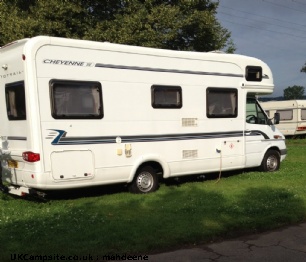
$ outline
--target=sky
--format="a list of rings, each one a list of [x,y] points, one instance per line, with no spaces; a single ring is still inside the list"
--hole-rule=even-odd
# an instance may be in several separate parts
[[[229,30],[233,41],[236,47],[235,53],[255,57],[264,61],[271,68],[273,75],[275,87],[274,92],[270,97],[274,97],[283,96],[283,90],[288,87],[296,85],[306,87],[306,73],[299,72],[306,61],[306,0],[220,0],[218,9],[217,18],[223,27]]]

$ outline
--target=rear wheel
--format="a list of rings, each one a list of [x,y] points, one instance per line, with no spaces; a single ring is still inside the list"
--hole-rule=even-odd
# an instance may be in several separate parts
[[[267,172],[271,172],[276,171],[279,169],[280,165],[280,155],[278,151],[274,150],[268,150],[265,155],[262,161],[260,168],[261,171]]]
[[[134,178],[134,179],[130,185],[130,192],[137,193],[148,193],[156,191],[158,187],[158,178],[156,173],[153,168],[149,166],[145,166],[145,167],[139,169]]]

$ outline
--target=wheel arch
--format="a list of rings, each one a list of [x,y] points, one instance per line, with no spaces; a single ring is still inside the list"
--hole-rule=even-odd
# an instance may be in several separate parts
[[[160,158],[160,156],[156,155],[150,155],[146,156],[143,156],[136,161],[132,168],[129,176],[128,183],[132,182],[135,176],[139,170],[145,166],[151,166],[155,170],[158,175],[164,178],[168,178],[170,175],[170,169],[167,163],[167,162]]]
[[[274,146],[267,147],[265,151],[263,152],[262,159],[262,161],[268,151],[270,150],[274,150],[278,151],[279,155],[281,152],[282,151],[278,148],[280,147],[278,147],[274,145]]]
[[[267,148],[263,155],[261,163],[259,167],[259,171],[267,172],[272,171],[276,171],[279,169],[281,160],[281,153],[280,149],[276,146],[272,146],[268,148]],[[269,161],[272,161],[267,159],[271,157],[269,156],[273,156],[273,153],[271,152],[275,152],[279,154],[278,155],[276,158],[278,160],[274,161],[276,160],[273,161],[271,166],[275,166],[271,169],[269,168],[270,164],[269,165],[267,161],[271,162]],[[276,165],[274,164],[277,163]],[[277,164],[277,168],[276,166]]]
[[[270,150],[275,150],[279,153],[280,153],[280,149],[276,146],[270,146],[272,147],[268,147],[265,152],[264,155]]]

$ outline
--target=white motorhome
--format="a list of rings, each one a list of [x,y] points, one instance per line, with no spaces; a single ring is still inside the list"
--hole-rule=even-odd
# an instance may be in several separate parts
[[[276,171],[286,156],[285,139],[262,109],[256,99],[256,95],[271,94],[274,88],[272,73],[266,64],[255,58],[230,54],[174,51],[97,42],[39,36],[10,43],[0,49],[0,121],[1,151],[3,188],[13,194],[22,195],[37,192],[118,183],[128,183],[132,192],[145,193],[158,189],[158,179],[228,170],[259,167],[264,171]]]
[[[267,114],[271,116],[275,114],[276,112],[280,114],[280,121],[278,127],[279,130],[286,136],[302,135],[306,134],[306,100],[285,100],[283,101],[273,101],[261,102],[262,107],[263,107]]]

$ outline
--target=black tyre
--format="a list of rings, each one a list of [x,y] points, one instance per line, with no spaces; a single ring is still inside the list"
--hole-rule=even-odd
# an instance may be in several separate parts
[[[129,190],[130,188],[130,192],[135,193],[148,193],[156,191],[158,188],[158,177],[156,173],[153,168],[149,166],[145,166],[145,167],[139,169],[134,178],[134,179],[130,185]]]
[[[280,165],[280,155],[278,151],[274,150],[268,150],[265,155],[262,161],[260,168],[261,171],[266,172],[271,172],[276,171],[279,169]]]

